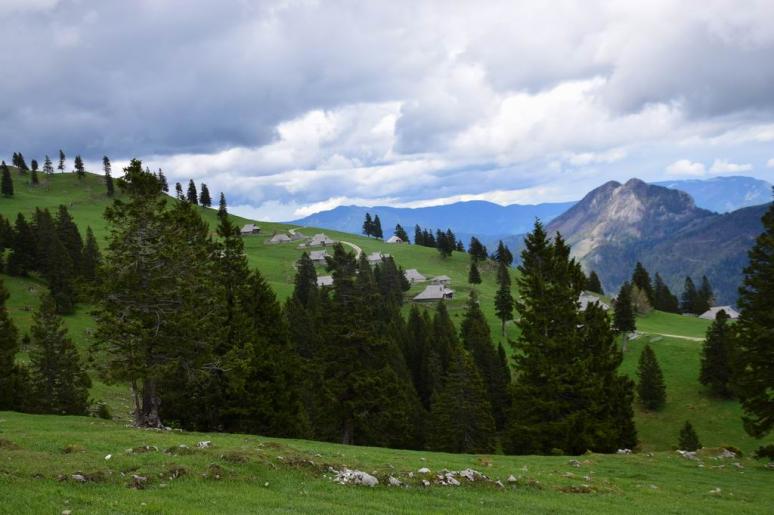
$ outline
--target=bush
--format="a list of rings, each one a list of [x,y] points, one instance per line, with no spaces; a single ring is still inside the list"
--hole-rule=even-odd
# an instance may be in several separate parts
[[[112,415],[110,409],[107,404],[103,401],[97,401],[93,409],[93,415],[99,418],[107,420],[112,420]]]
[[[678,449],[686,451],[695,451],[701,448],[702,446],[692,425],[689,421],[687,421],[680,432],[679,436]]]

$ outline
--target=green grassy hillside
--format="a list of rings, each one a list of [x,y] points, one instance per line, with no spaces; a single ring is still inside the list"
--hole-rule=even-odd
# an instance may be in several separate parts
[[[749,452],[761,443],[746,436],[741,426],[739,405],[735,402],[714,399],[707,396],[698,381],[700,342],[709,323],[699,319],[657,312],[638,319],[638,329],[646,334],[629,344],[623,367],[624,371],[634,375],[639,354],[645,341],[650,341],[663,367],[667,385],[668,403],[664,410],[656,414],[647,413],[636,408],[637,425],[643,448],[649,450],[667,450],[676,444],[678,430],[687,418],[694,423],[705,446],[733,445]],[[73,174],[58,174],[43,178],[43,184],[33,187],[25,183],[26,179],[14,172],[16,195],[12,198],[0,198],[0,214],[13,219],[19,211],[30,213],[37,207],[55,208],[64,202],[84,232],[87,225],[91,226],[102,244],[107,233],[102,214],[109,201],[105,195],[102,177],[89,174],[81,181]],[[456,297],[448,306],[453,318],[458,324],[470,287],[467,283],[468,256],[457,252],[449,259],[442,259],[436,250],[412,245],[389,245],[377,240],[331,231],[324,231],[333,238],[357,245],[367,252],[379,250],[393,255],[397,263],[405,268],[416,268],[427,276],[445,274],[451,277]],[[259,221],[263,234],[245,237],[245,245],[250,265],[258,268],[282,299],[291,293],[295,262],[301,253],[297,242],[278,245],[267,245],[266,241],[276,231],[287,231],[291,226]],[[13,317],[23,333],[29,328],[32,312],[46,286],[37,280],[2,276],[11,294],[8,304]],[[496,341],[501,339],[499,322],[494,315],[493,300],[496,288],[494,267],[484,266],[482,270],[483,284],[476,287]],[[86,356],[93,324],[89,306],[80,305],[76,314],[65,318],[71,336]],[[119,420],[125,420],[129,411],[128,390],[122,386],[107,386],[96,380],[92,392],[93,398],[107,400]],[[214,229],[216,222],[215,210],[201,208],[202,214]],[[509,322],[507,338],[514,339],[517,335],[517,328]],[[322,230],[312,228],[298,228],[300,233],[311,235]],[[422,290],[423,285],[417,285],[408,293],[412,296]],[[233,216],[236,223],[241,224],[248,220]]]
[[[254,513],[277,512],[331,513],[468,513],[488,512],[615,513],[765,513],[774,502],[770,471],[748,458],[718,459],[719,449],[703,449],[696,460],[684,459],[673,452],[646,453],[627,455],[585,455],[573,460],[566,457],[518,457],[458,455],[349,446],[297,440],[283,440],[241,435],[184,433],[173,431],[145,431],[130,429],[115,423],[81,417],[35,416],[0,411],[0,512],[11,513],[185,513]],[[374,487],[335,484],[329,466],[339,471],[344,467],[365,471],[378,477],[380,484]],[[472,468],[491,479],[472,483],[462,478],[462,486],[435,485],[436,474],[445,469],[456,471]],[[386,484],[389,475],[405,483],[397,488]],[[211,441],[208,448],[196,448],[200,441]],[[428,476],[417,473],[423,466],[430,469]],[[420,485],[426,476],[431,486]]]

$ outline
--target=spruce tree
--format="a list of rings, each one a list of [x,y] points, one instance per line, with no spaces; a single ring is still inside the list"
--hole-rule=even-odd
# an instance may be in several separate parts
[[[699,379],[702,384],[708,387],[713,395],[727,398],[731,397],[731,362],[730,353],[732,348],[733,334],[733,328],[728,325],[729,317],[723,309],[717,313],[715,320],[708,329],[702,349],[701,366]]]
[[[159,168],[157,176],[159,181],[161,185],[162,190],[165,194],[169,192],[169,186],[166,177],[161,168]]]
[[[463,453],[492,453],[495,448],[496,428],[486,390],[478,371],[468,353],[461,349],[456,349],[453,355],[441,389],[433,405],[429,423],[427,442],[427,448],[434,451]]]
[[[57,314],[54,300],[48,296],[44,296],[39,307],[33,316],[33,324],[31,330],[30,374],[31,405],[36,412],[79,415],[86,414],[88,407],[88,392],[91,382],[82,364],[77,349],[68,336],[62,320]]]
[[[468,284],[481,284],[482,280],[481,279],[480,273],[475,259],[471,259],[471,262],[469,267],[468,278]]]
[[[83,278],[87,283],[96,284],[98,276],[98,271],[101,264],[101,256],[98,244],[91,228],[92,227],[87,227],[86,239],[82,255],[82,272]]]
[[[194,181],[190,178],[189,181],[186,197],[186,200],[190,203],[194,205],[198,205],[198,197],[196,187]]]
[[[314,264],[311,260],[308,253],[303,252],[301,257],[297,262],[293,296],[302,306],[308,307],[315,303],[318,293],[317,276]]]
[[[16,355],[19,351],[18,330],[10,317],[5,304],[9,295],[3,283],[0,279],[0,410],[19,410],[23,399],[22,395],[25,388],[22,371],[20,365],[16,364]]]
[[[501,261],[498,270],[498,289],[495,296],[495,311],[496,315],[501,322],[502,335],[505,335],[505,326],[507,321],[513,319],[514,300],[511,291],[511,284],[510,275],[507,266],[504,261]]]
[[[714,300],[714,293],[707,276],[702,276],[702,282],[697,294],[695,310],[696,314],[701,314],[709,310]]]
[[[623,334],[636,331],[636,322],[632,305],[631,290],[631,285],[627,282],[622,285],[615,302],[614,311],[614,326],[617,332]]]
[[[33,161],[34,166],[35,164],[35,170],[34,168],[31,172],[30,180],[32,185],[35,186],[39,184],[39,179],[37,169],[37,162]]]
[[[56,225],[57,235],[67,251],[72,263],[75,273],[79,275],[81,270],[83,250],[83,240],[77,225],[65,205],[60,205],[57,212]]]
[[[185,198],[183,195],[183,185],[176,181],[175,186],[175,196],[176,196],[178,200],[185,200]]]
[[[653,307],[658,310],[668,312],[675,313],[679,313],[679,303],[677,297],[673,295],[663,280],[659,273],[656,272],[654,284],[654,298]]]
[[[57,168],[60,172],[60,173],[64,173],[65,165],[65,159],[66,157],[63,151],[60,148],[59,153],[59,160]]]
[[[698,293],[691,277],[687,276],[684,285],[684,290],[681,297],[680,309],[683,313],[700,314],[697,310],[699,303]]]
[[[377,214],[376,214],[373,221],[373,234],[375,238],[379,239],[383,239],[384,235],[383,236],[383,231],[379,215]]]
[[[52,163],[52,162],[48,155],[45,155],[44,164],[42,169],[45,174],[50,175],[54,173],[54,169]]]
[[[70,238],[74,237],[69,230],[62,229],[55,223],[48,210],[37,210],[35,220],[35,243],[37,251],[37,267],[46,279],[58,314],[69,314],[74,311],[76,294],[73,282],[78,274],[69,251],[68,244],[76,247],[81,235],[78,235],[78,241],[63,241],[61,237]],[[78,265],[80,265],[80,250],[78,252]]]
[[[642,351],[639,360],[637,374],[638,378],[637,391],[638,396],[643,407],[648,410],[658,410],[662,408],[666,401],[666,387],[664,381],[663,374],[655,354],[650,345],[646,344]]]
[[[33,172],[37,172],[39,169],[39,164],[37,160],[36,159],[32,159],[30,165],[30,170]]]
[[[36,248],[35,237],[31,227],[22,213],[18,213],[14,225],[12,249],[8,259],[7,268],[8,275],[25,276],[33,270],[36,259]]]
[[[497,249],[495,253],[495,260],[499,263],[505,263],[506,266],[510,267],[513,262],[513,256],[509,248],[501,241],[499,241]]]
[[[735,324],[738,334],[738,338],[734,347],[734,391],[742,403],[744,427],[747,433],[758,438],[768,435],[774,426],[774,400],[771,393],[774,388],[774,370],[771,365],[774,361],[774,312],[771,307],[774,303],[774,204],[770,204],[769,208],[763,217],[763,231],[748,254],[749,260],[739,292],[740,318]]]
[[[74,161],[74,170],[80,180],[85,176],[85,169],[83,161],[80,155],[76,155]]]
[[[218,212],[217,213],[219,218],[223,218],[227,217],[228,214],[227,209],[227,205],[225,196],[223,192],[221,192],[220,195]]]
[[[591,292],[601,294],[599,295],[604,295],[604,291],[602,287],[601,282],[596,272],[592,270],[589,275],[585,285],[585,289]]]
[[[648,302],[652,305],[654,301],[654,294],[652,282],[649,274],[641,262],[637,262],[632,276],[631,283],[634,286],[640,289],[647,297]]]
[[[702,446],[696,433],[690,421],[686,421],[682,429],[680,430],[678,442],[678,449],[685,451],[696,451],[702,448]]]
[[[111,173],[112,168],[111,163],[109,157],[105,155],[103,158],[103,164],[104,176],[106,191],[108,197],[112,197],[114,194],[114,185]]]
[[[206,184],[202,183],[200,189],[200,194],[199,201],[202,206],[207,208],[211,207],[212,203],[211,197],[208,188]]]
[[[485,261],[488,256],[486,247],[475,237],[471,237],[470,243],[468,248],[468,252],[471,256],[474,261]]]
[[[22,153],[20,151],[17,155],[17,160],[15,164],[14,162],[15,166],[19,169],[19,172],[23,174],[29,170],[24,157]]]
[[[417,245],[425,246],[426,244],[424,238],[424,234],[422,230],[419,225],[415,225],[414,238],[414,244]]]
[[[374,233],[374,224],[370,213],[366,213],[362,228],[362,233],[368,237],[372,236]]]
[[[1,175],[0,180],[0,194],[6,197],[12,197],[14,194],[14,190],[13,181],[9,169],[4,160],[0,164],[0,171]]]
[[[406,243],[410,243],[409,237],[407,233],[403,227],[399,224],[396,224],[396,226],[394,230],[394,235],[402,240],[402,242]]]

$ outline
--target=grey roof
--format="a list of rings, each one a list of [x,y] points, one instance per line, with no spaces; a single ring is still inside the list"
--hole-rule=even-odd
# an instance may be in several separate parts
[[[436,276],[431,279],[431,283],[438,284],[445,283],[449,283],[451,282],[451,278],[449,276],[445,275],[438,275],[440,276]]]
[[[397,236],[395,235],[392,236],[386,240],[386,243],[391,243],[389,244],[398,243],[403,243],[403,240]]]
[[[251,224],[246,224],[241,228],[240,232],[244,234],[248,234],[260,231],[260,227],[255,225],[256,224],[249,223]]]
[[[366,258],[369,263],[373,263],[380,262],[383,258],[387,258],[391,256],[388,254],[383,254],[377,251],[370,254],[366,257]]]
[[[326,256],[327,256],[327,251],[323,250],[319,250],[321,251],[314,251],[310,252],[309,256],[312,261],[324,261]]]
[[[453,295],[453,290],[449,289],[442,285],[438,284],[439,285],[429,285],[419,294],[414,297],[413,300],[418,301],[428,301],[441,300],[445,298],[451,298]]]
[[[583,291],[579,296],[578,301],[580,305],[580,310],[585,311],[589,304],[594,303],[598,303],[602,309],[607,310],[611,309],[609,305],[602,301],[600,297],[591,293]]]
[[[426,277],[419,273],[417,269],[409,269],[404,271],[404,276],[410,283],[417,282],[421,282],[426,281]]]
[[[311,240],[308,244],[311,246],[317,246],[325,244],[333,244],[337,242],[323,233],[319,233],[314,235]]]
[[[291,240],[301,240],[306,238],[306,236],[296,231],[294,231],[290,233],[290,236]]]
[[[317,285],[321,287],[322,286],[332,286],[333,284],[333,280],[332,276],[319,276],[317,279]]]
[[[700,315],[699,318],[711,320],[715,320],[719,311],[723,310],[731,319],[737,319],[740,314],[732,307],[727,305],[725,306],[716,306],[712,307],[707,311]]]
[[[271,239],[268,241],[271,243],[278,243],[287,242],[291,241],[290,237],[286,234],[282,233],[278,233],[274,235],[273,235]]]

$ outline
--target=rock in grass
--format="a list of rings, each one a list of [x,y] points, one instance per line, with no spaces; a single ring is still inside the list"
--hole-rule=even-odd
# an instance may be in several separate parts
[[[425,467],[421,467],[417,472],[417,473],[422,474],[428,474],[431,472],[429,468]]]
[[[517,479],[514,475],[511,475],[507,478],[507,482],[511,484],[517,483]]]
[[[372,475],[362,471],[347,469],[347,467],[339,471],[332,471],[335,473],[334,480],[340,484],[350,484],[367,486],[372,487],[376,486],[379,482],[377,478]]]
[[[402,485],[402,482],[396,478],[392,476],[391,475],[388,479],[388,483],[391,487],[392,486],[398,487]]]

